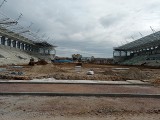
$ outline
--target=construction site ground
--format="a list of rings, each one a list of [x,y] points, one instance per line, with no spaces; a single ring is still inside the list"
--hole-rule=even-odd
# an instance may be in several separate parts
[[[124,66],[100,65],[87,64],[83,64],[80,70],[75,69],[76,64],[48,64],[46,65],[38,65],[32,66],[24,65],[14,66],[16,65],[8,66],[1,66],[1,70],[0,74],[2,79],[0,81],[0,93],[14,92],[15,93],[31,92],[70,93],[83,93],[81,94],[92,93],[100,94],[107,93],[122,93],[145,94],[160,94],[160,89],[159,85],[160,81],[160,73],[159,69],[154,69],[142,67]],[[160,120],[160,103],[159,98],[155,98],[131,97],[105,97],[101,96],[99,97],[91,96],[93,97],[81,96],[42,96],[34,95],[36,96],[28,95],[0,95],[0,120],[45,120],[43,119],[50,120],[98,120],[142,120]],[[73,82],[74,84],[68,83],[61,80],[68,80],[77,81],[77,83]],[[93,75],[87,75],[87,71],[93,70],[95,74]],[[102,81],[97,83],[93,85],[94,81]],[[58,80],[63,83],[53,83],[58,81]],[[50,80],[47,84],[47,77]],[[78,80],[83,81],[79,83],[78,84]],[[42,79],[42,84],[40,79]],[[83,82],[88,80],[88,82]],[[112,83],[112,85],[107,83]]]
[[[33,66],[23,65],[19,65],[1,66],[0,69],[0,77],[1,79],[18,80],[29,80],[34,79],[53,78],[59,80],[94,80],[113,81],[117,81],[136,80],[147,81],[152,82],[159,83],[160,73],[159,69],[153,69],[144,67],[124,66],[106,65],[86,64],[82,64],[82,67],[77,69],[76,67],[76,63],[64,63],[60,64],[56,64],[38,65]],[[87,71],[91,71],[90,70],[94,71],[94,75],[87,75]]]
[[[85,120],[83,119],[90,120],[159,120],[160,118],[160,104],[159,99],[151,98],[120,98],[98,97],[56,97],[36,96],[0,96],[0,119],[3,120]]]

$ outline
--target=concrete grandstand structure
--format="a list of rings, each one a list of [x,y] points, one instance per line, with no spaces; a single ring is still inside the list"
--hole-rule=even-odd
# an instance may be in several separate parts
[[[159,59],[160,61],[160,31],[156,32],[153,32],[155,33],[146,36],[134,41],[118,47],[114,47],[113,56],[115,62],[121,64],[139,64],[146,63],[147,60],[156,60],[156,63]]]
[[[28,27],[24,27],[19,24],[20,19],[21,19],[23,15],[21,12],[17,19],[13,19],[4,14],[1,10],[0,12],[0,65],[13,64],[22,64],[29,63],[30,59],[33,58],[36,60],[43,59],[51,62],[52,59],[54,59],[56,53],[55,46],[48,43],[44,40],[44,37],[40,37],[38,34],[39,30],[35,32],[32,32],[30,29],[33,24],[31,21],[31,23]],[[0,4],[0,9],[7,1],[5,0],[3,0]]]
[[[44,41],[35,41],[23,36],[22,35],[9,30],[10,29],[3,28],[5,27],[0,26],[0,62],[2,64],[17,64],[28,63],[31,58],[40,59],[44,59],[48,61],[54,58],[55,54],[55,52],[52,54],[51,55],[51,51],[55,51],[55,48],[57,46],[54,46]]]

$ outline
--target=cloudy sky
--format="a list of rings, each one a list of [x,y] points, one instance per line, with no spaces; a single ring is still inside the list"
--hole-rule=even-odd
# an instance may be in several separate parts
[[[19,20],[19,24],[25,27],[29,26],[32,21],[33,25],[29,28],[35,33],[40,28],[39,36],[43,36],[43,38],[50,43],[56,45],[57,55],[62,56],[71,57],[72,54],[77,53],[81,54],[84,56],[91,56],[107,58],[112,57],[113,46],[114,47],[120,46],[127,43],[137,39],[141,37],[140,33],[144,36],[152,33],[150,26],[157,31],[160,29],[160,0],[7,0],[0,9],[1,14],[4,14],[13,19],[17,19],[21,12],[23,15],[21,19]],[[4,1],[0,0],[0,4]]]

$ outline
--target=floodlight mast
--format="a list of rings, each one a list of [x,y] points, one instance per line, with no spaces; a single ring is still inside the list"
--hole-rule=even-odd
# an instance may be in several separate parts
[[[42,36],[43,39],[46,35],[46,34],[45,32]]]
[[[153,33],[153,35],[158,41],[159,39],[156,35],[155,33],[157,32],[150,26],[151,29]]]
[[[150,26],[150,28],[154,34],[156,31]]]
[[[35,32],[38,33],[40,32],[40,29],[39,29]]]
[[[28,27],[29,28],[34,24],[32,21]]]
[[[3,0],[1,4],[0,5],[0,9],[2,7],[5,2],[7,2],[7,0]]]
[[[141,32],[140,31],[139,33],[142,38],[143,36]]]
[[[50,38],[49,36],[47,39],[47,42]]]
[[[135,40],[133,36],[132,35],[131,37],[133,40],[134,42]]]
[[[128,43],[129,43],[125,38],[126,45]]]
[[[21,12],[19,16],[15,21],[17,21],[17,24],[18,22],[21,18],[23,15]]]

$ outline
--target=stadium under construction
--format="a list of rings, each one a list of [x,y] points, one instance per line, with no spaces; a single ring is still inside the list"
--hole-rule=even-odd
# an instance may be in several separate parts
[[[24,37],[19,34],[13,32],[3,28],[4,29],[0,28],[0,34],[1,42],[0,44],[4,46],[13,47],[27,52],[31,52],[37,54],[45,55],[49,55],[51,50],[54,49],[54,46],[46,42],[36,42]]]
[[[48,36],[48,39],[44,38],[48,35],[38,35],[40,30],[39,29],[35,32],[32,32],[30,29],[33,23],[31,23],[28,27],[24,27],[19,24],[19,21],[23,15],[21,13],[20,15],[17,19],[13,19],[6,16],[4,13],[0,12],[0,55],[0,65],[11,64],[21,64],[28,63],[31,58],[33,58],[36,60],[41,59],[45,59],[46,61],[50,61],[53,59],[54,59],[56,53],[55,46],[47,42],[46,42],[49,38]],[[0,8],[1,8],[4,3],[8,1],[6,1],[5,0],[1,3]]]
[[[155,33],[146,36],[134,41],[118,47],[114,47],[113,55],[114,61],[118,64],[136,65],[146,64],[150,62],[150,63],[154,64],[155,61],[157,63],[160,59],[160,31],[156,32],[153,32]]]
[[[55,55],[56,54],[51,54],[51,51],[55,51],[55,47],[57,46],[54,46],[44,41],[40,42],[41,41],[34,41],[17,33],[11,31],[1,26],[0,29],[0,37],[1,43],[0,41],[1,55],[0,53],[1,58],[5,58],[5,60],[9,58],[9,59],[11,60],[6,63],[9,63],[7,64],[14,63],[11,59],[12,59],[15,61],[19,61],[20,64],[21,62],[21,60],[28,60],[25,62],[28,62],[30,58],[44,59],[46,60],[53,59]],[[9,57],[6,56],[10,53],[14,56],[18,58],[20,59],[18,60],[14,59],[15,58],[11,56]],[[27,56],[23,57],[26,53]],[[7,52],[8,50],[8,53],[4,53]],[[3,60],[4,62],[4,59]]]

